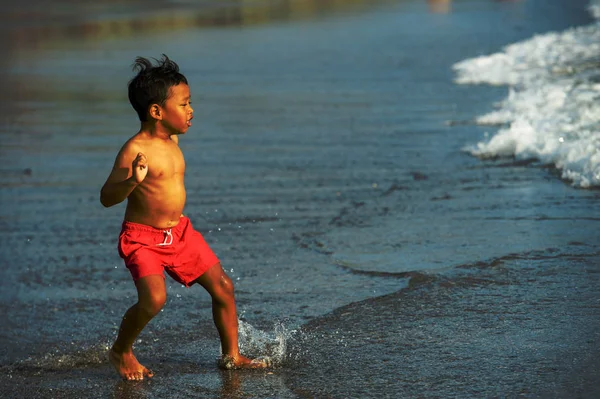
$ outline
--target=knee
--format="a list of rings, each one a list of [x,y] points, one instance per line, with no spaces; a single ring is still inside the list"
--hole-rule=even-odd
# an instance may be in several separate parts
[[[224,302],[232,300],[234,297],[234,286],[232,281],[226,274],[222,274],[219,280],[213,296],[213,300],[214,299],[220,302]]]
[[[160,292],[156,293],[153,293],[148,297],[138,302],[139,309],[147,315],[147,316],[152,317],[159,313],[163,307],[166,302],[166,292]]]

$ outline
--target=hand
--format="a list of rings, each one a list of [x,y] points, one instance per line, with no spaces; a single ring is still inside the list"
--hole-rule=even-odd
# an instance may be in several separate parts
[[[140,152],[137,156],[132,163],[132,174],[134,178],[138,184],[142,182],[145,178],[147,174],[148,170],[148,165],[146,156]]]

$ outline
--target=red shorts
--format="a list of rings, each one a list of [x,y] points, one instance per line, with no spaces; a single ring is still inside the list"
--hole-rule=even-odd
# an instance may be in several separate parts
[[[199,277],[219,261],[202,236],[198,231],[194,230],[189,218],[182,216],[178,224],[170,229],[158,229],[147,225],[124,221],[120,235],[118,248],[120,256],[124,259],[126,265],[135,281],[145,276],[159,274],[164,276],[164,270],[175,280],[188,287]]]

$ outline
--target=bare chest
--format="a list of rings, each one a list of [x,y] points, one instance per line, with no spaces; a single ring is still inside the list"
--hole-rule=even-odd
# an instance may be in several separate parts
[[[185,170],[185,163],[183,155],[177,144],[172,146],[165,147],[158,149],[154,149],[147,155],[148,159],[148,177],[159,180],[170,179],[176,177],[183,177]]]

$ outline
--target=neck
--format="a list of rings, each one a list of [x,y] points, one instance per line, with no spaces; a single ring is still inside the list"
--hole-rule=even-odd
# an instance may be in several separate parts
[[[171,133],[170,133],[164,129],[158,124],[154,121],[147,121],[141,123],[140,132],[144,132],[153,137],[158,138],[165,140],[170,140]]]

